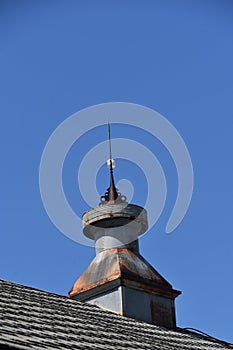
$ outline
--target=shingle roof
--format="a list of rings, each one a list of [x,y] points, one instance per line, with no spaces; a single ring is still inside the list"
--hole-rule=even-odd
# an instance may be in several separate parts
[[[17,349],[67,349],[72,350],[87,349],[91,349],[95,350],[99,349],[120,350],[126,349],[139,350],[155,350],[159,349],[168,350],[178,349],[182,350],[209,349],[233,349],[233,345],[221,343],[198,335],[180,330],[173,331],[128,318],[103,310],[96,306],[84,303],[54,294],[27,287],[13,283],[0,280],[0,348],[7,348],[7,346]]]

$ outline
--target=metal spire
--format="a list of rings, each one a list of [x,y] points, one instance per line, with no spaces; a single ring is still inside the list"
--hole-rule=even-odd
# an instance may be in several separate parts
[[[113,171],[113,165],[112,160],[113,162],[112,156],[111,141],[110,125],[109,120],[108,123],[108,136],[109,152],[109,165],[110,171]]]
[[[114,178],[113,173],[113,168],[115,168],[115,162],[112,157],[111,141],[110,124],[108,120],[108,136],[109,154],[109,159],[107,162],[110,172],[110,185],[106,192],[105,191],[105,195],[101,196],[101,199],[102,203],[114,204],[115,201],[118,197],[118,192],[115,186]]]
[[[110,185],[109,187],[103,196],[101,196],[101,203],[99,204],[106,204],[123,203],[127,203],[126,200],[127,200],[126,196],[122,195],[121,194],[118,190],[115,185],[113,173],[113,169],[115,168],[115,162],[112,156],[111,140],[110,125],[109,120],[108,123],[108,136],[109,154],[109,158],[107,162],[108,167],[110,171]]]
[[[108,120],[108,134],[109,152],[109,157],[110,157],[108,162],[110,171],[110,185],[107,191],[107,202],[112,205],[117,198],[118,196],[117,188],[116,190],[113,173],[113,168],[115,167],[115,163],[112,157],[111,141],[110,124]]]

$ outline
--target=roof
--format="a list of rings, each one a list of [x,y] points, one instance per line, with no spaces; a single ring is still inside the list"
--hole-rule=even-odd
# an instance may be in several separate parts
[[[233,345],[228,345],[196,334],[181,330],[173,331],[160,327],[141,322],[115,314],[111,312],[103,310],[96,306],[85,303],[62,296],[9,282],[0,280],[0,349],[47,349],[51,350],[56,349],[73,349],[77,350],[82,349],[91,349],[95,350],[99,349],[120,350],[130,349],[135,350],[155,350],[160,349],[167,350],[180,349],[178,350],[211,349],[233,349]]]
[[[126,248],[111,248],[103,251],[97,255],[85,271],[76,282],[69,293],[69,296],[74,296],[77,294],[84,293],[89,290],[94,288],[96,289],[104,284],[106,289],[107,283],[119,279],[121,284],[123,285],[127,283],[135,287],[143,287],[144,291],[156,290],[158,294],[163,290],[163,294],[173,298],[180,294],[180,292],[173,290],[171,285],[138,253]]]

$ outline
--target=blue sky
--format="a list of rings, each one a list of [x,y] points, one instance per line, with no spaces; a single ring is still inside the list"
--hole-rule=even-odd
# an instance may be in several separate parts
[[[112,130],[113,137],[130,137],[150,148],[162,164],[168,183],[168,195],[165,209],[155,227],[140,240],[141,254],[176,288],[183,292],[176,302],[177,322],[180,327],[194,327],[220,338],[233,342],[232,329],[233,304],[231,295],[233,286],[232,182],[233,174],[232,160],[233,94],[233,5],[232,1],[197,0],[125,1],[26,1],[0,0],[0,63],[1,167],[1,237],[0,278],[61,294],[67,294],[73,283],[89,264],[95,253],[93,249],[75,243],[67,238],[54,227],[44,210],[39,191],[39,164],[44,147],[53,130],[70,115],[86,107],[106,102],[122,101],[140,104],[154,109],[163,115],[176,127],[188,147],[193,163],[195,182],[193,197],[188,213],[178,228],[170,235],[165,234],[166,223],[173,206],[177,189],[177,179],[174,165],[163,146],[146,133],[129,127],[117,126]],[[68,200],[79,214],[88,208],[80,198],[75,178],[79,160],[90,148],[106,139],[106,127],[99,127],[91,132],[71,149],[64,166],[64,186]],[[135,192],[134,203],[143,205],[146,187],[144,174],[130,162],[119,160],[115,173],[116,179],[127,178],[133,183]],[[97,177],[97,187],[102,194],[108,185],[106,169],[102,167]]]

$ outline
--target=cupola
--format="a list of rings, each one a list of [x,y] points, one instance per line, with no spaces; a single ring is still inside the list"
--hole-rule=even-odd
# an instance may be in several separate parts
[[[176,327],[175,308],[175,299],[181,292],[172,288],[171,284],[164,279],[142,256],[139,252],[138,238],[148,229],[147,213],[145,209],[137,205],[127,203],[126,197],[121,195],[115,185],[113,171],[115,163],[112,157],[110,131],[110,127],[108,123],[109,145],[110,158],[108,163],[110,174],[110,184],[105,194],[101,197],[101,201],[99,205],[89,210],[83,214],[83,231],[84,235],[95,242],[96,256],[85,271],[74,284],[69,293],[69,297],[78,300],[97,305],[100,307],[128,317],[173,329]]]

